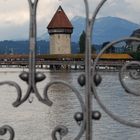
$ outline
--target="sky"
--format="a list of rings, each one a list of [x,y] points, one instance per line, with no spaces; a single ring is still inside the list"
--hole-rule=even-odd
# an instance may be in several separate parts
[[[27,39],[29,35],[29,11],[28,0],[0,0],[0,40],[14,40]],[[38,33],[37,31],[38,36],[40,36],[46,32],[48,32],[46,28],[49,22],[60,4],[71,21],[72,17],[79,16],[85,16],[85,12],[84,1],[82,0],[39,0],[37,12],[37,27]],[[140,0],[108,0],[103,7],[99,13],[97,18],[102,17],[110,16],[123,18],[133,22],[136,23],[140,24]],[[90,14],[92,15],[93,12],[97,5],[101,0],[89,0]]]

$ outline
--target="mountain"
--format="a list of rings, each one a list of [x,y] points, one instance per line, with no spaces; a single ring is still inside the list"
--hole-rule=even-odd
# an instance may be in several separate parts
[[[94,30],[93,34],[94,38],[92,38],[92,42],[95,44],[102,44],[104,42],[108,41],[112,41],[123,37],[130,36],[134,30],[140,28],[140,25],[134,23],[127,20],[115,17],[103,17],[96,19],[94,29],[92,30]],[[72,41],[77,42],[79,38],[78,38],[81,33],[85,27],[85,19],[82,17],[76,17],[72,19],[72,23],[74,27],[74,32],[72,36]]]
[[[94,35],[93,33],[94,38],[92,38],[92,42],[97,52],[101,47],[102,43],[105,42],[115,40],[123,37],[132,35],[132,34],[135,30],[140,28],[140,25],[134,23],[127,20],[115,17],[103,17],[96,19],[96,20],[94,28]],[[29,50],[28,47],[29,46],[28,41],[16,40],[18,41],[10,41],[6,40],[4,41],[0,41],[0,54],[13,54],[11,53],[18,54],[27,54]],[[72,40],[71,47],[72,53],[78,53],[79,51],[79,46],[78,44],[79,38],[82,32],[85,28],[85,18],[76,16],[78,17],[74,17],[71,21],[74,27],[74,30],[72,36]],[[49,53],[49,37],[48,33],[44,33],[38,38],[37,45],[37,53],[40,54],[44,54]]]
[[[102,44],[103,42],[115,40],[123,37],[130,36],[134,30],[140,28],[140,25],[137,24],[127,20],[121,18],[115,17],[103,17],[96,19],[96,20],[94,28],[94,38],[92,38],[92,42],[95,44]],[[75,16],[71,21],[74,28],[74,30],[72,36],[72,42],[77,42],[79,41],[79,37],[81,34],[84,29],[85,31],[85,18],[83,17]],[[49,37],[47,32],[40,37],[40,40],[45,39],[45,40],[49,40]]]

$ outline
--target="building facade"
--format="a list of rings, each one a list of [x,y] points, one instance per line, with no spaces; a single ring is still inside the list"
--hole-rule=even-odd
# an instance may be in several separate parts
[[[140,51],[140,42],[138,41],[127,41],[126,48],[127,46],[127,51],[130,52],[135,52]],[[140,29],[135,30],[132,34],[131,37],[135,37],[140,38]]]

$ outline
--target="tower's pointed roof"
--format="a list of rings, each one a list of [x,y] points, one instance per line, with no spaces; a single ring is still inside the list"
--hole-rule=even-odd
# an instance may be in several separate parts
[[[64,29],[62,28],[72,29],[73,27],[71,23],[65,13],[61,6],[60,5],[56,12],[49,24],[47,28],[50,29]]]

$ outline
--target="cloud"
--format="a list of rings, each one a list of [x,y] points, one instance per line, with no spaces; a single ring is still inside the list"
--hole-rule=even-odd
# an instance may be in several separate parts
[[[17,38],[18,39],[22,37],[22,38],[26,38],[28,36],[29,24],[29,10],[28,1],[26,0],[0,0],[0,40],[13,38]],[[64,10],[70,19],[71,19],[75,16],[85,16],[85,11],[84,0],[74,0],[76,1],[68,0],[60,0],[62,1],[56,0],[39,0],[37,13],[38,37],[42,34],[47,31],[46,28],[49,22],[56,11],[59,5],[61,4]],[[109,16],[115,16],[127,19],[134,22],[139,23],[140,23],[139,13],[140,13],[139,7],[140,3],[140,1],[138,0],[108,0],[103,7],[99,13],[98,17]],[[94,13],[93,12],[100,0],[89,0],[89,3],[90,13]]]
[[[131,21],[136,23],[140,23],[139,12],[140,14],[139,4],[140,6],[140,1],[136,0],[131,1],[133,0],[108,0],[105,4],[101,10],[100,14],[98,15],[101,16],[109,16],[120,17]]]

